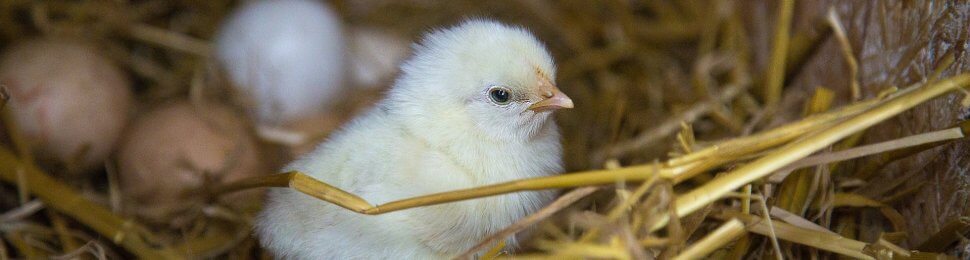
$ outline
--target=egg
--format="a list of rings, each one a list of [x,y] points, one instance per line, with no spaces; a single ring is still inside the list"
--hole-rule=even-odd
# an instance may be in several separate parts
[[[120,147],[118,156],[119,184],[124,198],[137,214],[150,221],[164,221],[188,209],[199,209],[204,201],[191,200],[201,198],[206,187],[258,175],[264,172],[257,145],[247,125],[245,117],[226,106],[216,103],[194,104],[188,101],[175,101],[152,109],[137,118],[128,130]],[[257,204],[259,193],[244,192],[224,198],[223,202],[234,207]]]
[[[217,33],[215,44],[215,60],[252,107],[251,112],[261,124],[280,125],[318,112],[332,104],[343,87],[344,61],[344,38],[339,17],[330,7],[317,1],[297,0],[257,1],[248,3],[233,12]]]
[[[11,111],[11,116],[39,160],[61,164],[68,167],[68,172],[81,173],[102,165],[111,152],[127,121],[133,98],[128,80],[122,71],[90,45],[66,39],[33,39],[10,46],[0,57],[0,83],[7,91],[10,96],[8,107]]]

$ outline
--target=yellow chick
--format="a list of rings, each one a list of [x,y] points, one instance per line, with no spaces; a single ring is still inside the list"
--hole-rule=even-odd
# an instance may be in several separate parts
[[[285,167],[284,171],[300,171],[377,204],[410,197],[519,179],[552,175],[562,171],[562,151],[559,132],[551,114],[554,110],[573,107],[573,101],[554,85],[555,67],[549,52],[532,34],[524,29],[486,20],[470,20],[451,28],[429,32],[414,48],[415,53],[402,66],[401,74],[384,99],[368,112],[349,123],[313,151]],[[525,192],[412,209],[372,216],[359,214],[289,189],[270,190],[265,208],[258,217],[256,231],[263,245],[280,258],[307,259],[360,259],[383,258],[406,259],[432,259],[453,257],[474,245],[482,239],[542,207],[554,197],[553,192]]]

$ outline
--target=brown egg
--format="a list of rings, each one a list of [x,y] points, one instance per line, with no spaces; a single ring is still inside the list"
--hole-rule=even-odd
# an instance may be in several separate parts
[[[127,121],[127,117],[132,103],[132,95],[127,78],[111,61],[103,57],[93,47],[69,40],[39,39],[19,43],[7,49],[0,57],[0,85],[4,86],[11,97],[7,107],[12,111],[12,117],[40,160],[67,164],[72,172],[82,172],[101,165],[111,152]]]
[[[264,173],[256,142],[243,117],[225,106],[217,104],[194,104],[187,101],[178,101],[159,106],[138,117],[129,129],[119,149],[119,178],[121,190],[128,203],[137,214],[151,221],[165,221],[187,209],[198,209],[204,201],[203,190],[214,185],[258,175]],[[259,193],[245,192],[224,197],[223,201],[234,207],[259,205]]]

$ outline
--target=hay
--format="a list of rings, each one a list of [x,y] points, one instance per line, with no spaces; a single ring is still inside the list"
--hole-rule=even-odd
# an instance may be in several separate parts
[[[578,108],[559,114],[569,174],[418,197],[377,205],[296,172],[242,181],[197,192],[205,202],[230,192],[255,187],[289,187],[364,214],[378,214],[428,205],[527,190],[573,188],[550,206],[485,239],[461,257],[495,257],[674,258],[834,258],[839,255],[867,259],[901,259],[959,254],[966,246],[967,212],[947,213],[929,223],[917,220],[899,203],[941,187],[915,181],[919,172],[882,180],[873,176],[900,176],[893,165],[915,160],[921,152],[960,145],[970,124],[952,115],[924,119],[906,111],[945,107],[960,111],[957,92],[970,85],[966,50],[950,48],[924,62],[927,72],[916,78],[902,68],[879,69],[890,77],[911,79],[890,84],[873,84],[871,60],[857,47],[866,32],[858,30],[858,11],[869,7],[854,3],[840,4],[746,1],[393,1],[332,1],[348,25],[376,27],[415,39],[426,29],[454,23],[466,17],[489,17],[526,26],[547,43],[559,65],[558,86],[575,99]],[[215,204],[188,213],[179,225],[151,225],[139,220],[122,204],[111,165],[93,176],[62,177],[62,168],[36,164],[15,127],[4,117],[6,139],[0,151],[0,258],[64,256],[171,258],[186,256],[253,258],[267,256],[249,233],[253,212],[232,210]],[[0,48],[36,35],[83,38],[99,46],[135,79],[139,104],[151,104],[174,98],[233,100],[233,95],[209,64],[209,42],[220,21],[237,3],[233,1],[11,1],[0,3]],[[967,24],[968,4],[949,6],[958,17],[953,20],[913,20],[923,28],[939,30]],[[337,121],[373,100],[374,90],[359,90],[334,111]],[[524,249],[510,254],[498,241],[533,226],[538,228]],[[281,164],[294,156],[281,144],[264,144],[267,155]],[[902,3],[877,3],[880,14],[913,15]],[[921,125],[911,130],[888,133],[878,128],[906,127],[902,117]],[[953,41],[966,45],[966,33],[956,39],[930,39],[909,45]],[[909,8],[933,11],[935,7],[919,2]],[[932,203],[942,205],[953,202],[948,196]],[[907,53],[900,60],[913,61],[918,54]],[[947,164],[923,158],[922,164]],[[965,187],[951,192],[958,194],[970,191]]]

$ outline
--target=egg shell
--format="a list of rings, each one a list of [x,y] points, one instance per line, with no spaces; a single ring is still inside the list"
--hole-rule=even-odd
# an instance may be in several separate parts
[[[402,63],[409,53],[409,40],[402,36],[376,28],[359,26],[351,29],[349,51],[351,57],[348,61],[352,69],[355,86],[367,88],[373,88],[386,87],[398,70],[398,66]]]
[[[126,77],[112,62],[101,55],[91,46],[70,40],[60,39],[35,39],[19,43],[6,50],[0,58],[0,84],[6,88],[10,96],[8,107],[12,112],[12,117],[40,160],[62,163],[71,162],[74,172],[84,172],[102,164],[111,152],[127,121],[133,97]]]
[[[125,199],[139,209],[137,213],[150,220],[163,221],[180,210],[198,206],[200,202],[191,200],[201,198],[202,186],[228,182],[258,175],[264,172],[256,143],[243,117],[226,106],[212,103],[194,104],[187,101],[178,101],[159,106],[138,117],[129,129],[119,150],[119,184]],[[259,192],[242,192],[222,199],[231,206],[259,204]]]
[[[341,100],[332,108],[324,112],[318,113],[311,116],[298,119],[288,123],[282,127],[289,131],[300,134],[306,137],[304,143],[288,147],[291,159],[295,159],[316,147],[329,136],[332,132],[337,130],[356,115],[365,111],[378,102],[383,96],[383,90],[375,88],[358,88],[347,91],[347,97]]]
[[[215,58],[232,82],[253,105],[253,113],[260,122],[266,124],[280,124],[299,118],[309,116],[329,106],[336,98],[342,88],[344,45],[344,38],[339,17],[329,6],[316,1],[284,0],[280,1],[254,1],[246,4],[234,12],[222,26],[217,34]]]

